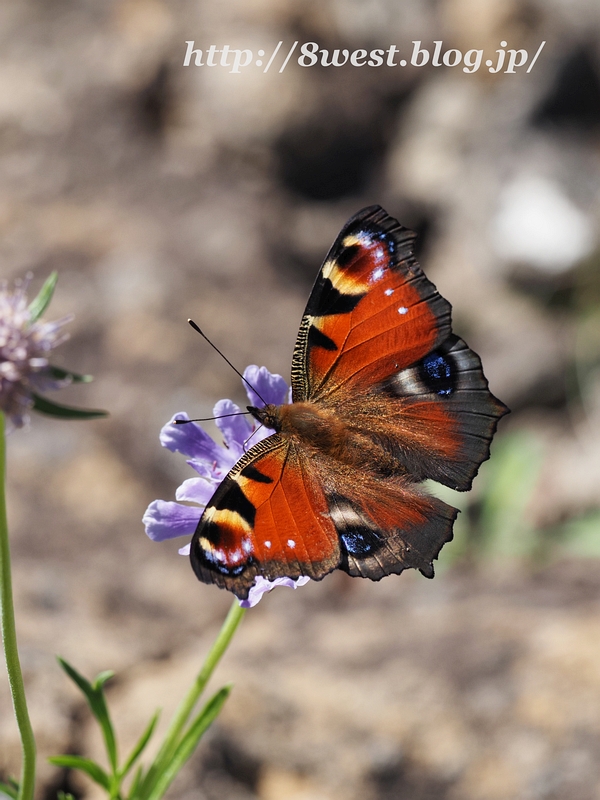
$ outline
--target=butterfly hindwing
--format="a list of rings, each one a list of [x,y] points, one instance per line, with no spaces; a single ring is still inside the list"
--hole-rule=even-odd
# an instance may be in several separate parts
[[[444,544],[452,539],[452,526],[458,512],[452,507],[435,498],[420,492],[407,478],[398,476],[378,477],[368,473],[356,475],[338,465],[326,465],[328,475],[335,488],[326,492],[329,513],[339,534],[342,553],[340,568],[352,575],[378,580],[388,574],[397,574],[408,568],[418,569],[427,577],[434,577],[433,562]]]
[[[367,439],[380,454],[371,461],[376,471],[378,463],[385,464],[388,472],[409,473],[415,481],[431,478],[460,491],[468,490],[481,463],[489,457],[489,447],[499,419],[507,410],[489,391],[478,356],[458,337],[450,336],[443,345],[416,364],[390,376],[387,380],[374,386],[364,394],[351,394],[339,404],[334,397],[330,402],[334,414],[344,421],[352,435]]]
[[[461,491],[469,490],[481,463],[489,458],[491,441],[500,418],[507,413],[506,407],[491,394],[478,357],[459,337],[452,335],[423,361],[390,377],[383,386],[375,387],[375,392],[382,391],[387,401],[387,413],[379,432],[396,452],[400,461],[416,479],[430,478]]]
[[[414,567],[428,577],[433,577],[433,562],[444,543],[452,539],[452,525],[457,511],[436,499],[419,493],[406,480],[395,478],[383,480],[366,474],[357,476],[354,471],[325,456],[304,452],[277,434],[254,446],[237,464],[222,483],[207,506],[192,540],[191,562],[200,580],[232,590],[239,598],[246,598],[256,576],[260,574],[269,579],[284,576],[295,578],[306,575],[318,581],[338,566],[349,574],[376,579]]]

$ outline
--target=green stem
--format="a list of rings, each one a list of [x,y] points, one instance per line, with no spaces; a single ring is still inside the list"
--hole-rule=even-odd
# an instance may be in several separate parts
[[[11,575],[10,553],[5,498],[5,441],[4,416],[0,411],[0,609],[2,637],[10,687],[15,715],[21,738],[23,760],[18,800],[32,800],[34,791],[36,747],[27,707],[23,681],[17,646]]]
[[[205,660],[203,665],[187,695],[181,703],[177,710],[164,740],[177,739],[201,695],[213,672],[226,650],[235,632],[245,613],[245,608],[240,607],[238,599],[234,599],[221,629]]]
[[[189,691],[178,707],[171,722],[160,749],[144,781],[141,796],[146,798],[153,787],[154,783],[161,773],[163,765],[169,762],[179,744],[180,738],[186,724],[213,672],[226,650],[246,610],[240,606],[238,600],[234,599],[223,625],[204,662],[202,667]]]

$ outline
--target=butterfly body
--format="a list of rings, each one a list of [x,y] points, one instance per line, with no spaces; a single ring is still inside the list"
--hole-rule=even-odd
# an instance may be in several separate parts
[[[362,210],[345,225],[324,262],[302,318],[292,364],[292,404],[247,409],[275,433],[250,449],[237,463],[209,501],[192,541],[191,560],[197,576],[246,598],[257,574],[267,578],[308,576],[318,580],[335,568],[374,579],[412,567],[433,578],[433,562],[444,543],[450,540],[457,510],[421,491],[419,484],[428,477],[462,491],[469,489],[481,462],[489,457],[489,445],[499,419],[508,409],[489,392],[478,356],[450,331],[450,306],[425,277],[411,252],[414,235],[376,206]]]
[[[299,402],[280,406],[267,405],[262,409],[252,409],[255,418],[263,424],[288,438],[307,450],[314,449],[317,453],[328,456],[340,462],[359,467],[369,463],[368,457],[361,446],[368,449],[368,442],[360,443],[342,420],[326,408],[311,402]]]

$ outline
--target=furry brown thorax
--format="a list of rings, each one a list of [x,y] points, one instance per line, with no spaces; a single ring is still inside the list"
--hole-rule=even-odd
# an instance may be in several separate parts
[[[367,464],[372,464],[374,457],[380,469],[384,471],[396,471],[399,465],[382,449],[374,445],[372,441],[353,430],[330,410],[309,401],[276,406],[270,403],[263,408],[247,407],[250,412],[259,422],[285,436],[300,442],[305,446],[312,447],[318,450],[339,462],[357,467],[363,467]]]
[[[324,451],[335,457],[335,453],[343,444],[348,434],[345,424],[329,411],[319,407],[311,402],[298,402],[279,406],[268,404],[263,408],[247,407],[251,414],[261,423],[277,432],[299,440],[303,443]]]

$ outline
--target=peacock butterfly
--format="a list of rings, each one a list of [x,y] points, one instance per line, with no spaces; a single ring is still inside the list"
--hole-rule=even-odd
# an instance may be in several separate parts
[[[460,491],[468,491],[481,463],[489,457],[489,447],[499,419],[509,410],[489,392],[479,357],[451,332],[451,306],[427,279],[413,256],[414,235],[376,205],[361,210],[345,224],[321,267],[302,319],[292,359],[292,404],[248,409],[255,419],[276,432],[248,450],[233,467],[206,506],[193,537],[189,556],[198,579],[229,590],[244,600],[257,576],[321,579],[335,568],[373,580],[414,567],[430,579],[434,575],[433,560],[450,539],[457,510],[423,491],[419,484],[427,477]]]

